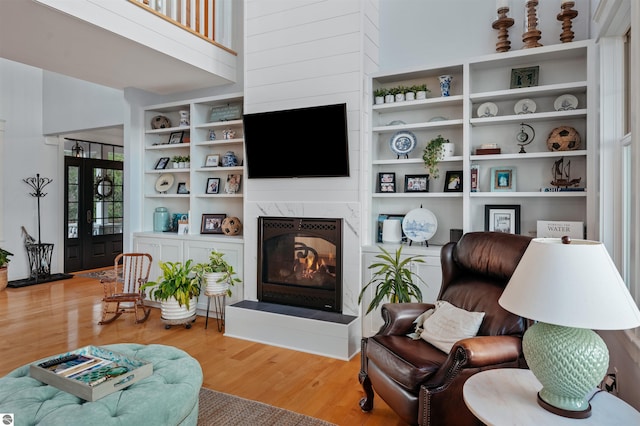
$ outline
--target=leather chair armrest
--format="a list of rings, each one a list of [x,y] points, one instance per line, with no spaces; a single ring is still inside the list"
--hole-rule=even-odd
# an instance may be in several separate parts
[[[481,369],[485,367],[497,366],[503,364],[512,364],[512,367],[517,367],[522,354],[522,339],[515,336],[478,336],[471,338],[463,339],[455,343],[446,361],[438,370],[439,371],[423,385],[431,389],[446,388],[451,381],[455,378],[462,369],[470,368]]]
[[[404,335],[414,331],[413,321],[421,314],[427,310],[433,308],[434,304],[424,303],[387,303],[382,305],[381,310],[381,315],[384,320],[384,324],[377,333],[377,335]]]

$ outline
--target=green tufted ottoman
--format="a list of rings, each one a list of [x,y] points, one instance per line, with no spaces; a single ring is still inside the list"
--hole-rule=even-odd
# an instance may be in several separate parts
[[[129,356],[149,361],[153,363],[153,375],[94,402],[87,402],[73,395],[29,377],[29,365],[19,367],[0,379],[0,413],[14,413],[15,426],[46,425],[75,426],[142,425],[164,426],[169,425],[197,425],[199,393],[203,379],[201,367],[197,360],[178,348],[162,345],[114,344],[103,346],[109,349]]]

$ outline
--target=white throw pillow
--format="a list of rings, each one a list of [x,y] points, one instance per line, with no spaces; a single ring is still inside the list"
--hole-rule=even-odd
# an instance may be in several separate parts
[[[456,307],[445,301],[437,301],[434,313],[426,319],[423,325],[423,330],[420,336],[423,339],[444,352],[449,353],[453,345],[461,339],[475,336],[479,329],[485,314],[484,312],[470,312]]]
[[[423,313],[414,320],[413,324],[415,324],[415,331],[406,335],[414,340],[419,340],[421,334],[423,330],[423,325],[424,321],[432,315],[434,311],[434,308],[431,308]]]

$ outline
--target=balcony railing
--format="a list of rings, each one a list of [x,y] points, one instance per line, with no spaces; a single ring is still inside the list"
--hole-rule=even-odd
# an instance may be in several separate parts
[[[229,25],[231,21],[228,16],[216,16],[230,13],[230,10],[222,10],[215,0],[127,0],[154,14],[200,37],[231,53],[236,54],[229,46],[225,46],[227,43],[216,40],[216,34],[221,34],[228,42],[227,34],[231,34],[230,28],[226,28],[222,31],[216,28],[216,22],[223,22]],[[220,5],[225,5],[223,0]]]

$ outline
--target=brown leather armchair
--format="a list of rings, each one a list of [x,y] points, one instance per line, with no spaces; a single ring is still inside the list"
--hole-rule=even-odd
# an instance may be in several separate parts
[[[406,336],[415,330],[414,320],[434,304],[416,303],[384,304],[381,311],[385,323],[376,335],[362,339],[360,380],[366,395],[359,403],[364,412],[373,410],[374,390],[406,423],[424,425],[481,425],[465,405],[462,392],[463,384],[471,375],[484,370],[509,367],[526,368],[522,354],[522,336],[526,328],[526,320],[505,310],[498,303],[498,299],[532,238],[518,235],[488,232],[466,233],[457,243],[448,243],[441,250],[442,284],[438,298],[465,310],[486,313],[476,337],[459,340],[448,355],[422,339],[414,340]]]

